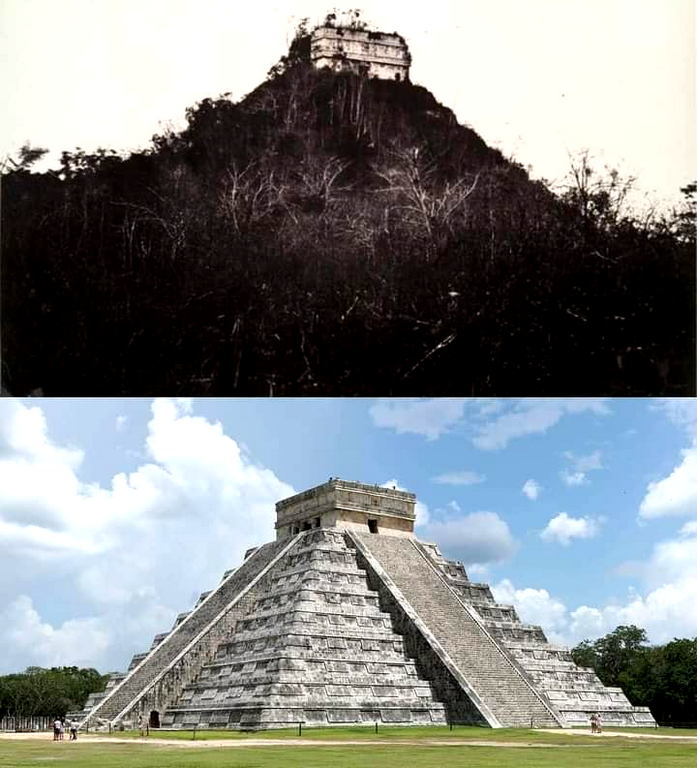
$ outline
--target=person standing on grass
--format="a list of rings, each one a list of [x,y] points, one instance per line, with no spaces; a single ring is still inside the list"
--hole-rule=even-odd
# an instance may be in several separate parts
[[[63,718],[62,720],[61,718],[59,721],[59,740],[64,740],[64,728],[65,730]]]
[[[591,733],[597,733],[597,716],[594,712],[590,717]]]
[[[78,722],[75,720],[69,721],[70,740],[77,740],[77,734]]]
[[[596,713],[596,723],[597,733],[602,733],[602,726],[601,717],[599,713]]]
[[[55,741],[59,740],[60,730],[61,725],[60,721],[57,717],[53,723],[53,740]]]

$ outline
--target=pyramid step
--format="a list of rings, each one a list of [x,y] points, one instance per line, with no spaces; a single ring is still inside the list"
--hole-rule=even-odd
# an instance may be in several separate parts
[[[97,717],[109,720],[122,717],[125,712],[136,705],[149,689],[188,649],[192,642],[198,642],[199,636],[207,631],[231,605],[243,595],[256,577],[282,552],[291,548],[297,543],[297,539],[288,542],[274,542],[259,548],[203,601],[190,613],[188,617],[163,638],[141,663],[132,670],[90,713],[89,718]]]
[[[533,722],[539,725],[559,725],[562,721],[534,689],[524,673],[488,633],[426,556],[411,539],[388,536],[368,536],[351,532],[347,535],[354,541],[377,577],[396,599],[405,602],[411,615],[416,617],[448,659],[465,691],[486,721],[493,725],[515,726]]]
[[[406,656],[403,639],[395,632],[390,615],[379,607],[377,592],[368,589],[365,571],[358,568],[354,551],[347,547],[343,534],[332,534],[332,562],[317,571],[312,564],[327,554],[327,539],[313,532],[269,573],[265,592],[236,623],[233,633],[220,643],[213,658],[203,666],[199,675],[185,686],[175,708],[169,708],[167,723],[179,728],[184,712],[188,718],[195,712],[201,725],[220,723],[259,728],[274,727],[284,720],[277,713],[293,711],[296,719],[312,703],[313,722],[363,722],[363,712],[372,711],[371,718],[386,722],[444,722],[444,704],[435,700],[430,684],[417,673],[415,660]],[[297,586],[288,590],[288,580],[277,577],[288,572],[288,563],[299,564]],[[336,585],[337,564],[352,577],[349,588],[343,576]],[[312,572],[313,589],[307,589],[303,571]],[[210,709],[210,714],[201,713],[202,708]]]

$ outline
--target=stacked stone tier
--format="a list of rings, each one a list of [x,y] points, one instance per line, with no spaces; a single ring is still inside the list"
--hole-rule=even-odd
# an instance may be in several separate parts
[[[604,687],[593,671],[575,666],[568,649],[548,643],[541,627],[521,623],[513,606],[496,603],[488,585],[470,581],[462,564],[443,557],[436,547],[410,538],[352,533],[333,528],[316,528],[301,535],[255,549],[239,568],[227,571],[219,588],[202,594],[192,610],[178,615],[171,631],[156,635],[148,652],[134,655],[127,673],[112,675],[104,692],[90,695],[81,718],[97,723],[158,709],[165,727],[273,728],[296,723],[335,724],[380,722],[410,724],[456,721],[511,725],[586,725],[591,712],[600,712],[605,723],[617,725],[653,725],[649,710],[631,706],[620,689]]]
[[[416,543],[409,539],[363,535],[351,533],[351,537],[377,561],[382,572],[389,578],[413,613],[428,629],[439,647],[443,649],[466,684],[463,695],[468,688],[491,724],[507,726],[543,725],[548,726],[559,725],[559,719],[548,704],[534,688],[510,656],[485,630],[450,587],[446,578]]]
[[[368,589],[365,572],[357,567],[355,553],[346,546],[342,533],[320,529],[306,533],[301,543],[267,575],[264,589],[237,623],[234,634],[219,645],[214,658],[204,666],[196,680],[184,688],[177,706],[169,708],[163,723],[168,726],[267,728],[301,721],[327,725],[378,721],[401,724],[446,722],[445,707],[435,700],[429,682],[419,677],[414,660],[407,657],[402,639],[393,629],[390,615],[380,610],[377,593]]]
[[[655,724],[648,708],[632,706],[620,688],[605,687],[593,670],[579,667],[573,662],[569,648],[549,644],[541,627],[522,623],[512,606],[496,603],[487,585],[475,584],[462,577],[461,564],[448,560],[441,555],[434,545],[417,545],[441,571],[443,575],[464,602],[474,608],[491,636],[504,645],[535,686],[553,705],[560,714],[565,725],[587,725],[591,714],[598,711],[605,721],[618,725],[638,725]]]
[[[171,632],[156,636],[151,650],[144,659],[128,673],[124,679],[114,686],[90,712],[89,716],[109,720],[122,716],[123,712],[136,705],[138,701],[158,679],[187,649],[200,633],[205,631],[247,587],[250,581],[264,569],[283,548],[283,543],[273,542],[259,549],[238,569],[191,612],[186,620],[176,625]]]

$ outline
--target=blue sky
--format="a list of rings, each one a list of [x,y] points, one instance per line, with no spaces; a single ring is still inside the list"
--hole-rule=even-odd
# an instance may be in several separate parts
[[[104,670],[122,668],[203,591],[216,584],[224,570],[237,564],[245,548],[273,538],[274,502],[335,476],[371,483],[395,483],[418,494],[418,537],[437,542],[445,554],[465,561],[472,579],[489,582],[502,602],[514,602],[524,620],[541,624],[553,641],[569,643],[606,633],[622,622],[643,625],[654,642],[697,634],[697,410],[693,400],[595,399],[591,400],[363,399],[231,400],[0,400],[0,643],[5,650],[0,672],[35,664],[90,664]]]

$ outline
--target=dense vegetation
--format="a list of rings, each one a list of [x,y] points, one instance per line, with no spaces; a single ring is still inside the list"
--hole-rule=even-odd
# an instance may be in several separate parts
[[[630,625],[617,627],[613,632],[593,642],[584,641],[572,650],[574,661],[581,666],[592,667],[605,685],[621,687],[633,705],[648,706],[658,722],[665,725],[688,724],[697,725],[697,639],[676,639],[664,645],[648,646],[645,630]]]
[[[109,675],[102,675],[94,669],[86,669],[74,667],[56,667],[49,669],[38,667],[29,667],[22,673],[0,676],[0,720],[7,715],[14,717],[34,716],[63,717],[67,712],[81,710],[89,693],[104,690]]]
[[[237,104],[225,98],[204,101],[189,110],[186,130],[154,137],[151,149],[122,158],[109,151],[64,153],[60,171],[32,174],[31,164],[41,152],[28,148],[3,177],[2,239],[3,385],[12,394],[80,395],[153,394],[281,395],[288,394],[691,394],[694,388],[694,205],[673,216],[639,222],[624,212],[625,183],[615,175],[599,178],[582,157],[567,190],[557,196],[462,125],[422,87],[312,70],[297,43],[265,83]]]

